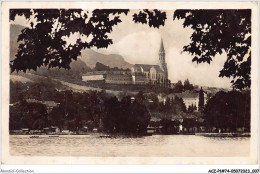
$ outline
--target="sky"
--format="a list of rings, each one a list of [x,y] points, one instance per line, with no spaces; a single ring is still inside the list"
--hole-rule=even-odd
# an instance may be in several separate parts
[[[219,76],[219,72],[222,68],[226,59],[226,54],[217,55],[210,64],[205,63],[197,64],[196,62],[192,62],[192,56],[186,52],[182,52],[184,46],[190,44],[190,37],[193,31],[191,28],[183,28],[182,24],[184,20],[173,20],[173,11],[167,11],[167,18],[164,25],[159,28],[152,28],[144,24],[137,24],[132,21],[132,14],[137,11],[131,10],[129,14],[120,18],[122,22],[113,27],[113,31],[108,36],[113,40],[113,44],[106,49],[93,49],[96,51],[105,54],[118,54],[124,57],[126,61],[132,64],[158,64],[158,55],[161,39],[163,39],[166,56],[166,60],[168,68],[168,75],[171,82],[175,83],[179,80],[183,81],[188,78],[191,83],[195,85],[213,87],[230,88],[231,84],[231,79],[217,77]],[[21,17],[17,17],[14,23],[22,25],[27,25],[31,22],[26,21]]]

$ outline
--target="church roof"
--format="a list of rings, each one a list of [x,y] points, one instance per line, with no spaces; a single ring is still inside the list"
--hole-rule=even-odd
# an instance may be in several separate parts
[[[165,52],[163,42],[162,38],[161,40],[161,43],[159,52]]]
[[[155,65],[153,66],[156,70],[156,71],[160,72],[164,72],[160,67],[159,65]]]
[[[163,71],[160,67],[159,65],[155,65],[141,64],[135,64],[135,66],[137,66],[142,67],[144,71],[150,71],[150,70],[153,66],[156,70],[156,71],[160,72],[164,72]]]
[[[155,65],[142,64],[135,64],[135,66],[142,67],[144,71],[150,71],[150,68]]]

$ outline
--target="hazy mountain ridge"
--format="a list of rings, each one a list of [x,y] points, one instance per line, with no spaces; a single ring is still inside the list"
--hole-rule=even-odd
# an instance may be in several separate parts
[[[133,65],[125,61],[125,59],[121,56],[117,54],[110,54],[108,55],[99,53],[93,50],[90,49],[86,49],[81,51],[82,55],[81,54],[80,59],[86,63],[89,67],[94,68],[97,62],[101,63],[110,67],[111,68],[112,68],[116,67],[125,69],[133,67],[131,66]]]
[[[14,60],[16,54],[18,50],[19,43],[17,42],[18,38],[19,35],[24,27],[20,25],[16,25],[12,24],[10,26],[10,60]]]
[[[17,41],[19,35],[24,27],[24,26],[19,25],[15,25],[11,24],[10,27],[10,60],[14,60],[18,50],[19,43]],[[79,59],[76,61],[72,61],[70,65],[71,67],[71,71],[79,71],[84,70],[86,71],[91,69],[86,65],[87,64]],[[47,67],[41,66],[43,67],[38,68],[37,70],[38,72],[48,74]],[[55,71],[59,69],[57,68],[52,68],[51,71],[55,70]]]
[[[97,62],[101,63],[108,66],[112,68],[116,67],[126,69],[126,68],[130,68],[132,66],[130,63],[126,62],[122,56],[115,54],[105,55],[89,49],[86,49],[81,51],[81,56],[79,56],[77,61],[73,61],[70,65],[71,65],[71,70],[74,71],[78,71],[83,69],[88,70],[90,70],[90,68],[94,68]],[[10,60],[14,60],[17,53],[19,44],[17,42],[18,37],[24,27],[25,26],[11,24],[10,27]]]

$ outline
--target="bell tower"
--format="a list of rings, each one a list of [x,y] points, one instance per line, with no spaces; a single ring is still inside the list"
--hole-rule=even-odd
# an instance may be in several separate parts
[[[159,51],[159,65],[162,70],[166,73],[165,76],[166,74],[166,79],[168,79],[168,75],[167,64],[165,61],[165,52],[162,38],[161,40],[161,43]]]

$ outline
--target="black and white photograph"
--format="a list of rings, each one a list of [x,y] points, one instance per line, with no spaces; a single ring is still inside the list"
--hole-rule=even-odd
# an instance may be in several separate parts
[[[132,164],[175,163],[179,164],[194,163],[207,164],[225,158],[240,164],[256,164],[258,160],[257,155],[257,103],[258,97],[257,70],[253,69],[257,62],[256,45],[257,34],[254,28],[255,22],[253,17],[255,6],[245,2],[245,8],[220,8],[208,8],[168,6],[162,2],[160,6],[147,2],[134,8],[133,3],[123,4],[94,6],[54,6],[49,5],[37,6],[9,6],[6,15],[5,26],[10,30],[3,38],[7,49],[2,49],[6,57],[2,56],[2,76],[6,75],[3,92],[8,91],[2,100],[6,107],[2,112],[3,122],[7,137],[2,137],[3,145],[8,148],[6,161],[13,162],[7,159],[11,157],[18,159],[36,157],[41,160],[31,160],[32,163],[44,163],[44,158],[53,157],[58,159],[62,157],[103,159],[103,162],[92,161],[91,163],[110,163],[107,158],[111,159],[111,163],[126,164],[130,162],[112,159],[116,158],[140,158]],[[214,161],[183,161],[190,158],[214,158]],[[155,162],[156,158],[165,158],[165,160]],[[18,163],[30,163],[27,159]],[[176,158],[174,162],[169,159]]]

